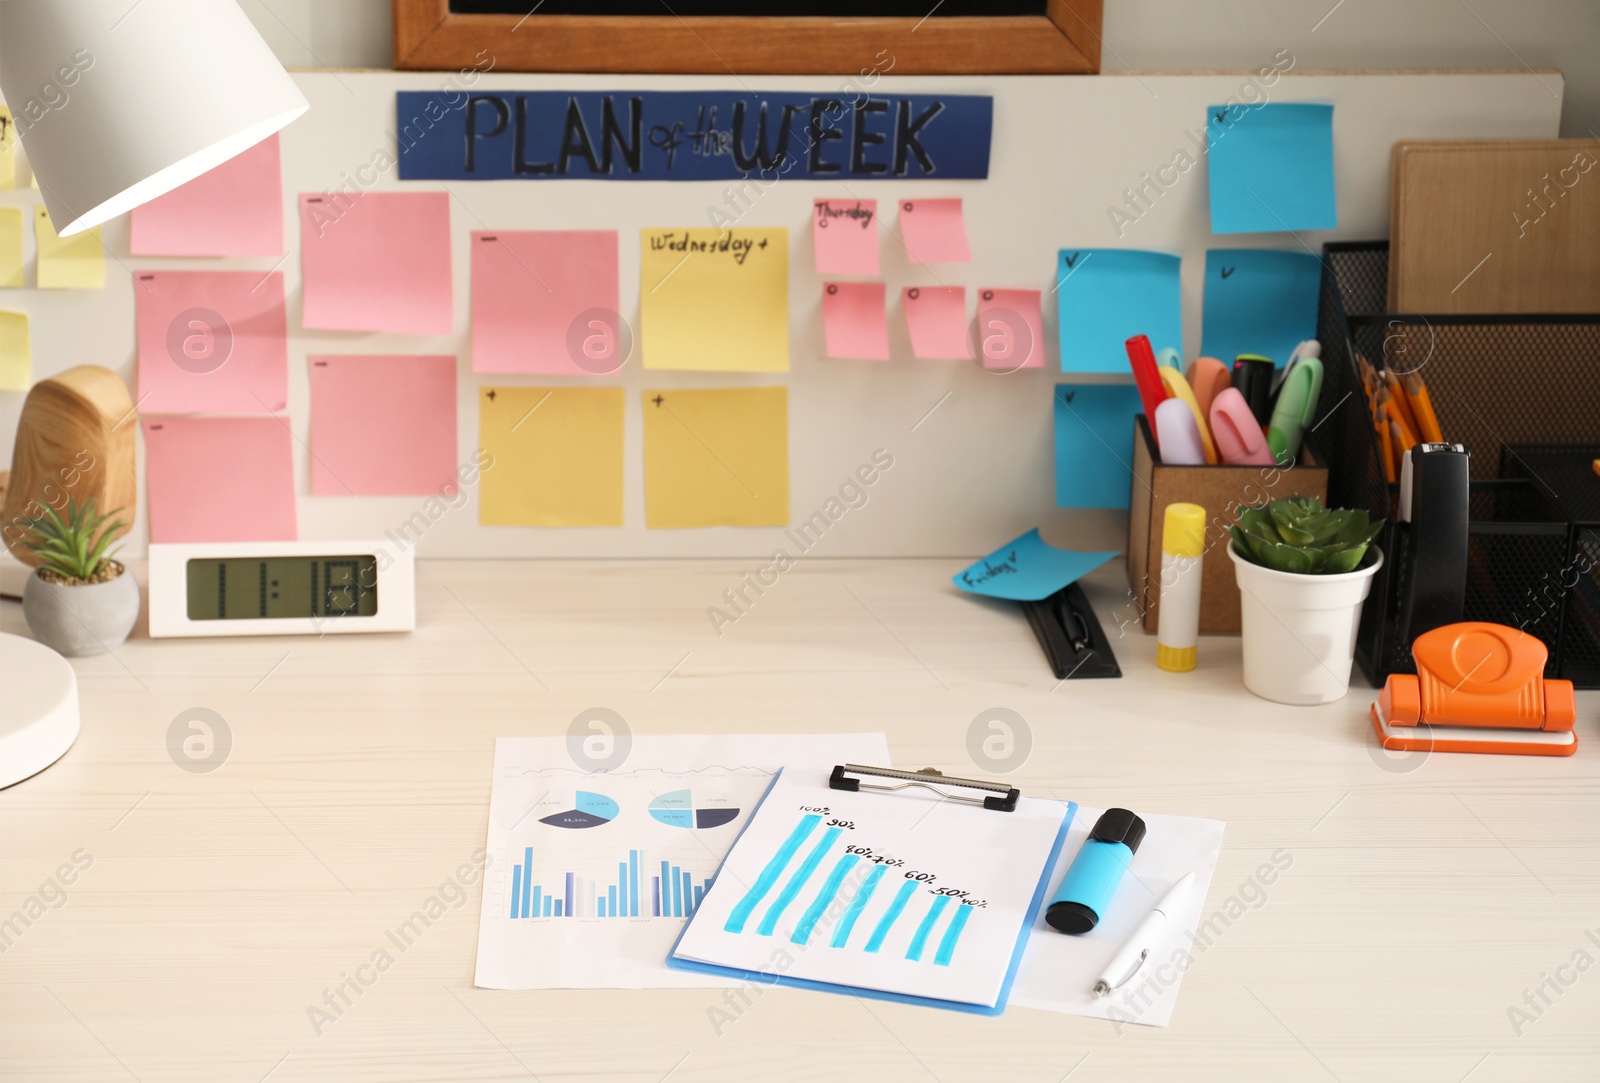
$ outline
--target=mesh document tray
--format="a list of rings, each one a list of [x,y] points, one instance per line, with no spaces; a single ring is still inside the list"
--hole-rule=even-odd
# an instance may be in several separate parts
[[[1365,674],[1377,686],[1392,672],[1412,672],[1410,653],[1395,624],[1408,560],[1405,533],[1392,527],[1398,486],[1387,482],[1355,362],[1358,353],[1376,366],[1422,373],[1446,439],[1468,446],[1471,456],[1470,545],[1464,619],[1507,623],[1539,637],[1551,651],[1546,676],[1568,678],[1581,687],[1600,687],[1600,482],[1591,467],[1600,437],[1600,315],[1430,315],[1386,313],[1388,254],[1386,241],[1325,244],[1318,330],[1326,372],[1319,437],[1328,454],[1330,505],[1364,508],[1390,520],[1381,541],[1387,558],[1363,614],[1357,653]]]

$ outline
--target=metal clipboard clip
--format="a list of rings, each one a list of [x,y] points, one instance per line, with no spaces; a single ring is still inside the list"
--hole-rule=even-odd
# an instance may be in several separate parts
[[[844,763],[834,767],[829,779],[830,789],[854,792],[864,789],[892,791],[914,786],[930,789],[948,799],[980,804],[987,809],[1006,812],[1015,811],[1021,793],[1019,789],[1000,783],[947,776],[933,767],[914,772]],[[868,782],[863,779],[882,779],[897,780],[894,784]],[[960,793],[961,789],[976,792]]]

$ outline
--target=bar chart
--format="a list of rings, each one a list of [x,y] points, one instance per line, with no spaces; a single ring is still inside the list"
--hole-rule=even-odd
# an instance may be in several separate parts
[[[612,864],[589,860],[580,867],[564,869],[540,868],[535,860],[535,846],[527,845],[510,853],[510,886],[504,912],[511,919],[558,918],[686,918],[694,912],[710,885],[711,876],[697,873],[670,858],[649,858],[644,849],[629,849]],[[570,851],[562,851],[554,859],[577,865]]]
[[[904,863],[865,846],[840,845],[844,832],[854,827],[836,820],[822,829],[822,815],[803,815],[729,913],[723,930],[737,935],[751,931],[760,936],[784,936],[802,947],[815,943],[877,955],[891,945],[910,962],[930,961],[937,966],[950,966],[973,913],[988,904],[959,889],[938,885],[937,874],[904,868]],[[820,928],[832,916],[830,930]]]

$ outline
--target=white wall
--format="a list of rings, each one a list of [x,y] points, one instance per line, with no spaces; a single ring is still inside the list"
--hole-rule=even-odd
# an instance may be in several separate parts
[[[450,183],[455,254],[455,329],[442,336],[360,335],[302,330],[296,193],[329,190],[389,143],[397,89],[438,89],[439,73],[296,73],[313,109],[282,136],[289,256],[283,263],[290,325],[288,423],[294,435],[302,539],[374,537],[404,522],[423,505],[418,498],[309,496],[307,355],[314,353],[421,353],[459,356],[458,453],[463,461],[478,444],[477,407],[479,386],[601,384],[627,387],[624,528],[546,529],[478,526],[477,493],[431,528],[418,549],[423,556],[764,557],[792,543],[776,528],[645,529],[640,393],[647,389],[781,384],[789,387],[792,522],[808,520],[879,447],[890,451],[896,464],[870,492],[871,504],[842,518],[815,550],[815,556],[975,556],[1037,525],[1055,542],[1085,549],[1122,548],[1127,525],[1123,513],[1055,508],[1051,389],[1059,377],[1055,305],[1044,306],[1047,368],[997,376],[969,363],[912,360],[899,298],[902,287],[940,282],[967,285],[969,318],[981,286],[1051,289],[1059,246],[1145,247],[1183,254],[1184,356],[1198,353],[1206,247],[1294,247],[1296,240],[1277,234],[1216,237],[1210,233],[1204,165],[1191,171],[1119,237],[1106,212],[1139,177],[1186,148],[1208,105],[1245,94],[1243,74],[1114,76],[1083,79],[1036,77],[887,77],[874,92],[991,94],[996,102],[993,153],[988,181],[863,182],[849,186],[885,207],[910,189],[919,197],[963,196],[974,261],[935,269],[909,263],[891,234],[882,241],[893,359],[888,365],[823,358],[820,296],[808,227],[812,199],[842,194],[835,182],[783,180],[765,191],[738,224],[790,228],[791,372],[780,374],[720,374],[645,370],[630,362],[616,378],[478,377],[469,370],[469,233],[475,229],[618,229],[623,315],[638,328],[640,229],[708,223],[707,205],[722,205],[726,182],[618,183],[582,181]],[[1389,149],[1397,138],[1553,136],[1560,106],[1533,75],[1313,75],[1294,72],[1271,87],[1272,100],[1332,102],[1340,229],[1296,238],[1314,252],[1325,240],[1381,238],[1388,228]],[[135,383],[133,270],[214,267],[265,271],[279,261],[134,259],[125,216],[103,226],[108,286],[102,291],[13,290],[3,302],[32,316],[35,379],[85,361],[108,365]],[[731,77],[487,75],[476,85],[496,89],[740,87]],[[762,88],[838,91],[838,77],[767,77]],[[21,395],[0,395],[0,447],[11,447]],[[147,506],[142,493],[129,555],[142,551]],[[28,205],[35,191],[0,192],[0,203]],[[377,181],[381,189],[401,186],[392,170]],[[1086,380],[1129,382],[1124,374]]]
[[[1561,134],[1573,138],[1600,134],[1600,3],[1595,0],[1469,0],[1390,0],[1105,0],[1103,70],[1180,71],[1259,68],[1281,48],[1298,58],[1297,70],[1559,68],[1567,76]],[[392,63],[390,0],[240,0],[241,4],[286,64],[301,67],[388,67]]]

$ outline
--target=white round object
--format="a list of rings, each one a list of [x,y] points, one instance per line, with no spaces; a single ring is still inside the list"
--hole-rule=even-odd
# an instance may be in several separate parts
[[[71,235],[122,214],[206,172],[281,129],[310,107],[235,0],[3,0],[0,4],[0,85],[52,220],[61,236]]]
[[[0,789],[39,773],[64,755],[74,742],[80,730],[79,705],[75,672],[61,655],[33,640],[0,632],[0,746]]]

